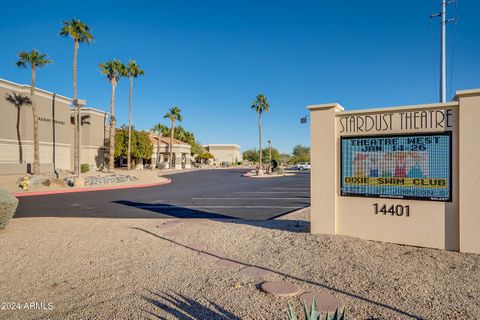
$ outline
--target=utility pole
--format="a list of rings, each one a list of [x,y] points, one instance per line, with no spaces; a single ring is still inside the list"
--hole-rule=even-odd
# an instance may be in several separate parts
[[[446,0],[442,0],[441,7],[441,12],[436,14],[432,14],[429,18],[440,17],[441,19],[441,28],[440,63],[440,102],[445,104],[446,100],[446,87],[447,89],[446,80],[446,23],[457,21],[455,18],[451,19],[447,19],[447,6],[452,3],[456,3],[456,0],[452,0],[448,1]]]

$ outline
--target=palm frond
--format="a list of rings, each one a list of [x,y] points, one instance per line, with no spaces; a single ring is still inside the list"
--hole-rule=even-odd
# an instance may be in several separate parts
[[[80,43],[84,43],[89,44],[95,39],[91,33],[91,28],[87,25],[76,19],[70,20],[63,20],[63,26],[59,32],[59,35],[69,37]]]

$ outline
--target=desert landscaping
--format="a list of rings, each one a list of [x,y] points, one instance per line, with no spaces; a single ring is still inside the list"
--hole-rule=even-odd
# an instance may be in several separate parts
[[[318,292],[332,295],[343,303],[350,319],[474,319],[480,312],[480,256],[439,250],[360,240],[352,237],[309,234],[308,208],[277,219],[264,221],[192,219],[91,219],[69,218],[15,218],[7,229],[0,231],[0,246],[3,250],[0,263],[0,290],[3,302],[22,303],[33,301],[51,304],[51,310],[2,311],[2,317],[6,319],[246,319],[285,319],[288,303],[293,304],[299,314],[301,307],[299,296],[305,292]],[[286,281],[298,287],[301,291],[296,297],[276,297],[258,290],[264,281]],[[248,267],[261,268],[260,272],[241,272]]]

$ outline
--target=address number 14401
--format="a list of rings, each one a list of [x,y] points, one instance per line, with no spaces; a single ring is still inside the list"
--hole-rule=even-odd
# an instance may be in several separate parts
[[[384,203],[381,207],[378,203],[374,203],[376,204],[373,204],[374,210],[374,214],[380,214],[394,216],[404,216],[409,217],[410,215],[410,206],[408,205],[394,205],[388,206]]]

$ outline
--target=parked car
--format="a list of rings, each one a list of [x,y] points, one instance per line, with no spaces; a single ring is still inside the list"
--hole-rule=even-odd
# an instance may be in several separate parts
[[[310,162],[301,162],[296,164],[296,168],[301,171],[305,170],[309,170],[311,169]]]

